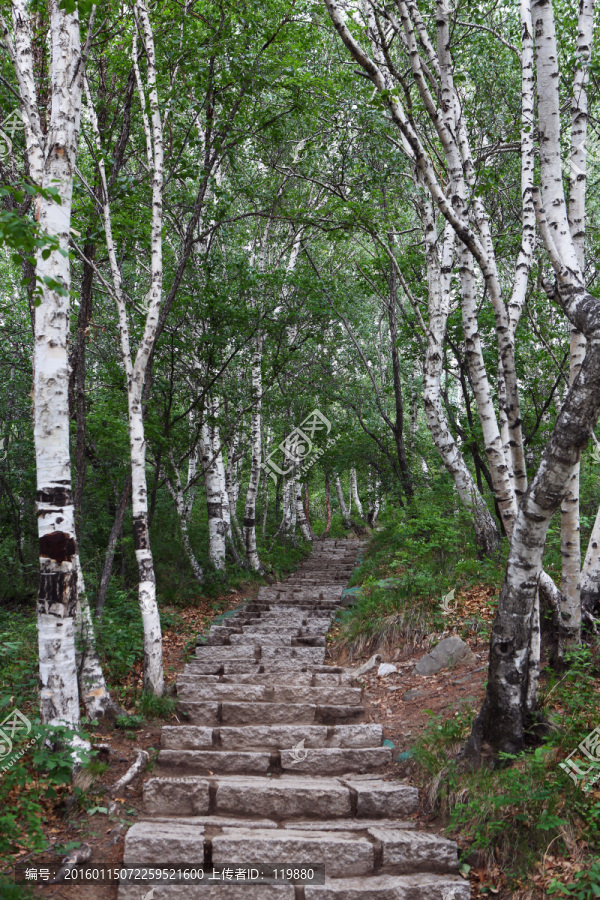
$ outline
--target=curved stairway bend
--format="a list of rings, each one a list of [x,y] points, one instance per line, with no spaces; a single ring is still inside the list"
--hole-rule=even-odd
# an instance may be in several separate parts
[[[355,563],[359,543],[353,540],[318,541],[310,558],[284,583],[264,588],[223,624],[212,626],[207,644],[197,646],[196,655],[178,678],[178,693],[190,724],[163,728],[158,773],[144,784],[145,820],[135,824],[126,834],[124,864],[205,866],[269,864],[325,864],[326,885],[279,885],[155,886],[152,900],[407,900],[469,900],[471,886],[459,877],[456,843],[415,828],[413,821],[404,821],[418,806],[418,790],[408,785],[376,776],[391,763],[391,750],[382,746],[382,726],[363,722],[362,691],[342,669],[325,665],[325,638]],[[120,886],[118,900],[141,900],[145,892],[140,886]]]

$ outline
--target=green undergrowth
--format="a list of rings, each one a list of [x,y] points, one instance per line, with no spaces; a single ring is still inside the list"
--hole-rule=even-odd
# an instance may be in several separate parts
[[[445,630],[440,600],[450,592],[476,585],[498,585],[501,581],[506,551],[503,545],[494,559],[482,559],[478,557],[473,537],[473,529],[465,512],[455,508],[451,491],[444,484],[434,492],[429,492],[426,499],[419,497],[403,509],[389,507],[382,517],[380,530],[373,533],[362,563],[353,575],[350,585],[361,589],[356,593],[356,602],[341,614],[340,640],[354,655],[384,647],[418,642],[433,632]]]
[[[582,872],[574,881],[556,878],[551,893],[585,900],[600,896],[599,868],[592,865],[600,850],[600,790],[587,792],[576,786],[559,765],[595,727],[600,717],[600,705],[593,649],[584,647],[571,656],[567,674],[544,673],[543,708],[551,727],[543,744],[515,756],[503,754],[493,767],[483,767],[475,771],[460,758],[460,752],[471,730],[473,713],[466,707],[449,719],[433,716],[430,724],[411,750],[410,777],[420,783],[430,810],[436,813],[452,835],[471,853],[476,850],[490,872],[502,873],[497,882],[491,877],[490,887],[508,887],[513,890],[526,883],[549,852],[555,859],[580,860]]]
[[[50,826],[69,809],[88,816],[93,814],[97,798],[90,799],[86,791],[71,784],[72,767],[68,749],[54,749],[45,741],[49,731],[39,724],[37,634],[34,601],[32,597],[27,603],[15,601],[0,608],[0,666],[2,670],[2,687],[0,691],[0,722],[17,708],[26,716],[31,726],[29,735],[19,738],[7,756],[0,741],[0,771],[0,899],[30,897],[29,888],[11,885],[10,867],[19,853],[35,854],[50,847]],[[108,594],[102,621],[96,621],[97,644],[109,688],[114,699],[133,712],[118,717],[114,723],[124,736],[133,740],[149,721],[170,718],[176,709],[176,699],[169,695],[158,697],[131,687],[127,682],[132,669],[143,661],[143,631],[136,588],[120,589],[113,583]],[[163,630],[181,631],[185,626],[182,610],[197,606],[205,615],[205,631],[217,617],[226,613],[231,603],[231,589],[252,591],[254,584],[287,577],[310,554],[311,546],[299,540],[295,543],[277,540],[270,551],[262,547],[260,552],[268,577],[229,567],[225,578],[213,572],[208,573],[207,584],[200,590],[196,584],[193,594],[164,595],[159,592],[159,608]],[[94,780],[105,766],[92,755],[84,761],[83,770]],[[196,645],[196,635],[191,635],[190,648]],[[84,720],[84,727],[95,725]]]

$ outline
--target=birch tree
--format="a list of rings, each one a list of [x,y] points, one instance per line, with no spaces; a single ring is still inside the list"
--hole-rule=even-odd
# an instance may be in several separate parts
[[[162,657],[162,636],[156,594],[156,580],[149,536],[146,472],[146,443],[143,418],[143,397],[148,365],[156,339],[162,298],[163,266],[162,230],[163,224],[163,137],[157,85],[156,59],[153,34],[146,4],[141,0],[135,3],[135,21],[132,57],[142,114],[148,164],[151,175],[151,269],[147,300],[147,311],[142,338],[134,355],[122,276],[117,257],[117,249],[113,236],[112,214],[98,123],[89,86],[87,90],[88,113],[98,156],[97,163],[102,189],[102,213],[112,280],[112,294],[117,307],[122,363],[126,374],[132,482],[132,507],[135,550],[139,576],[138,592],[144,630],[144,688],[158,696],[165,692]],[[146,95],[138,65],[137,52],[137,27],[141,33],[147,65],[147,78],[150,119],[146,114]]]
[[[73,186],[81,117],[82,88],[85,66],[78,11],[66,13],[55,0],[49,3],[49,38],[51,103],[45,132],[42,126],[34,69],[30,12],[24,0],[13,0],[12,31],[2,19],[2,30],[18,83],[29,173],[32,181],[44,190],[37,198],[35,214],[43,233],[58,240],[59,250],[40,249],[36,256],[35,277],[39,287],[39,301],[34,314],[34,371],[33,397],[37,484],[37,511],[40,576],[37,606],[41,717],[44,724],[78,727],[80,719],[76,650],[78,595],[78,561],[70,459],[68,390],[69,384],[68,346],[71,274],[69,255]]]

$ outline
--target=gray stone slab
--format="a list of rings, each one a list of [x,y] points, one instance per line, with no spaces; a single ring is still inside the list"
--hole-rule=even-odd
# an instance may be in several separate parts
[[[334,779],[296,778],[283,776],[279,778],[265,779],[216,779],[216,813],[220,815],[253,816],[275,819],[281,821],[292,818],[328,819],[340,817],[351,817],[351,801],[349,789]]]
[[[317,706],[309,704],[275,703],[248,703],[222,702],[221,707],[221,724],[227,726],[253,724],[290,724],[299,723],[314,724]]]
[[[330,876],[337,877],[344,875],[360,875],[372,873],[374,865],[374,846],[368,839],[354,833],[334,832],[295,832],[291,830],[224,829],[223,833],[212,839],[212,851],[213,863],[218,865],[233,860],[247,864],[261,863],[267,860],[272,864],[281,863],[297,866],[311,864],[324,864]]]
[[[209,750],[213,748],[213,728],[201,726],[163,726],[161,733],[161,748],[165,750],[167,749],[178,750]]]
[[[210,805],[209,792],[209,782],[198,778],[166,778],[154,777],[145,782],[143,790],[144,808],[147,814],[167,816],[174,815],[191,816],[204,815],[208,814]]]
[[[386,874],[402,874],[410,872],[424,871],[444,873],[458,872],[457,844],[440,836],[424,832],[377,828],[372,828],[369,833],[379,844],[382,849],[381,873]]]
[[[336,879],[326,878],[326,886],[308,886],[304,888],[306,900],[471,900],[470,882],[442,876],[433,875],[385,876],[367,878],[344,878]]]
[[[210,751],[202,750],[188,750],[168,749],[159,751],[158,763],[161,767],[178,768],[191,772],[210,775],[215,773],[226,774],[241,774],[266,775],[270,765],[270,756],[268,752],[251,752],[214,750]]]
[[[392,752],[390,748],[381,747],[377,748],[339,748],[309,749],[305,756],[293,750],[281,750],[281,766],[284,771],[292,771],[296,774],[325,775],[341,775],[351,772],[365,773],[391,765],[392,759]],[[298,758],[302,755],[303,759]]]
[[[343,780],[356,795],[357,799],[357,815],[362,818],[394,817],[403,817],[411,814],[418,809],[418,790],[414,787],[396,782],[392,782],[377,780],[370,780],[361,781],[349,779]]]
[[[204,837],[205,831],[203,826],[178,821],[166,822],[143,821],[134,824],[126,834],[123,860],[124,864],[164,865],[177,864],[183,865],[200,864],[204,859]]]

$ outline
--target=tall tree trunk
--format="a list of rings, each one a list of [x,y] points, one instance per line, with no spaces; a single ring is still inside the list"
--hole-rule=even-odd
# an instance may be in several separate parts
[[[79,556],[77,553],[76,563],[78,582],[78,595],[76,615],[76,655],[78,671],[79,692],[86,709],[87,716],[92,720],[100,719],[108,715],[114,715],[119,711],[108,691],[96,645],[95,633]]]
[[[527,732],[538,717],[536,692],[530,690],[532,653],[535,643],[532,633],[536,622],[535,605],[547,530],[552,516],[559,508],[568,487],[572,471],[592,433],[600,412],[600,301],[587,292],[568,221],[562,178],[558,52],[552,3],[547,0],[532,0],[537,69],[538,111],[540,137],[540,169],[542,193],[538,203],[538,218],[541,234],[556,276],[556,287],[546,285],[546,289],[561,305],[570,322],[587,339],[587,351],[578,377],[569,390],[533,481],[519,508],[512,537],[510,553],[490,643],[490,668],[485,701],[474,727],[468,749],[477,753],[483,739],[499,750],[515,753],[523,748]]]
[[[353,466],[350,470],[350,480],[351,494],[354,500],[355,506],[356,504],[357,511],[361,518],[364,518],[363,508],[358,494],[357,477],[356,470]]]
[[[441,263],[438,257],[435,220],[432,204],[425,200],[421,206],[424,224],[427,265],[429,319],[426,333],[427,345],[423,366],[423,402],[427,423],[435,445],[447,470],[453,479],[459,498],[471,515],[477,545],[487,557],[496,553],[500,540],[497,527],[487,506],[474,481],[448,425],[441,397],[441,376],[443,368],[443,345],[450,306],[450,289],[455,241],[453,229],[447,224],[444,234]]]
[[[390,294],[387,307],[392,365],[395,411],[394,428],[393,433],[404,492],[408,498],[412,498],[414,493],[411,474],[407,458],[403,432],[404,422],[404,408],[399,355],[398,351],[397,308],[397,283],[395,266],[390,264]],[[392,236],[388,238],[391,245]]]
[[[594,0],[583,0],[579,5],[579,15],[577,41],[577,53],[578,67],[575,72],[571,114],[570,186],[568,211],[570,229],[581,272],[585,267],[585,217],[586,213],[588,97],[587,91],[593,34]],[[558,652],[559,662],[563,659],[565,652],[580,642],[581,628],[581,607],[580,584],[581,557],[579,496],[580,468],[579,461],[574,467],[570,478],[567,492],[561,506],[561,550],[562,570]],[[570,342],[570,362],[569,385],[573,384],[579,373],[585,354],[585,337],[572,327]]]
[[[335,484],[337,497],[344,528],[349,529],[353,526],[352,525],[349,512],[345,502],[341,481],[339,475],[335,472]]]
[[[175,503],[180,529],[181,540],[189,563],[196,581],[200,584],[204,584],[204,572],[195,555],[189,536],[189,524],[193,507],[198,456],[198,450],[197,446],[191,450],[188,462],[188,473],[186,485],[183,487],[179,469],[171,453],[170,458],[171,468],[174,474],[174,479],[167,476],[166,481],[168,489]]]
[[[227,526],[223,514],[223,501],[226,494],[225,483],[225,473],[220,471],[217,461],[217,455],[214,451],[212,435],[212,425],[205,420],[202,426],[202,465],[204,476],[208,517],[209,545],[209,557],[214,567],[218,570],[224,570],[225,568]]]
[[[369,475],[369,506],[367,514],[367,523],[373,528],[375,527],[380,509],[380,500],[379,493],[380,485],[377,476]]]
[[[283,496],[283,512],[284,532],[286,536],[295,541],[295,532],[297,520],[295,489],[295,478],[291,476],[284,481]]]
[[[261,437],[262,381],[261,365],[262,361],[262,336],[258,335],[255,340],[255,344],[251,366],[252,392],[251,439],[251,463],[250,478],[246,496],[243,526],[244,545],[246,558],[252,569],[259,572],[262,568],[257,550],[256,537],[256,506],[261,470],[261,458],[262,444]]]
[[[143,397],[149,362],[156,339],[162,298],[163,269],[162,254],[163,204],[162,198],[164,161],[162,129],[156,75],[156,63],[153,35],[145,0],[135,0],[134,9],[136,21],[133,31],[132,59],[141,107],[149,168],[152,173],[151,256],[150,284],[147,299],[147,314],[143,332],[134,361],[132,357],[128,312],[122,289],[122,279],[112,232],[112,221],[103,152],[97,120],[89,88],[86,83],[88,113],[98,153],[97,163],[102,187],[102,207],[105,235],[113,285],[113,294],[117,307],[122,359],[127,381],[128,422],[132,476],[132,508],[134,545],[139,577],[138,592],[144,632],[144,689],[158,695],[164,694],[161,626],[156,594],[156,580],[150,542],[146,474],[146,446],[143,417]],[[137,26],[143,36],[146,55],[150,118],[146,114],[146,100],[137,61]]]
[[[330,531],[332,519],[331,500],[331,491],[329,474],[325,473],[325,491],[326,513],[326,526],[322,536],[325,537]]]
[[[232,527],[239,541],[243,544],[243,536],[240,527],[237,515],[237,502],[239,495],[240,486],[239,484],[237,450],[239,442],[236,436],[227,449],[227,463],[225,471],[226,486],[230,517]]]
[[[70,289],[69,236],[71,224],[73,182],[80,124],[82,83],[80,33],[78,12],[64,13],[57,0],[51,0],[49,25],[51,106],[49,128],[52,144],[48,144],[40,123],[33,66],[30,12],[25,0],[13,0],[14,42],[3,22],[4,38],[16,73],[23,115],[29,172],[33,182],[58,192],[60,204],[40,196],[37,201],[37,216],[42,233],[58,238],[60,249],[47,256],[41,247],[36,254],[36,273],[41,289],[40,305],[35,308],[33,374],[33,402],[40,578],[37,605],[41,718],[44,724],[62,724],[77,728],[80,722],[75,643],[77,596],[77,545],[71,474],[69,430],[69,377],[68,354]]]
[[[122,531],[125,514],[131,490],[131,470],[126,476],[124,485],[118,502],[115,516],[109,537],[103,568],[97,592],[95,610],[97,618],[101,619],[104,612],[106,598],[111,576],[117,540]]]
[[[302,494],[302,487],[299,481],[294,481],[294,489],[296,509],[296,517],[298,526],[304,540],[311,542],[312,540],[312,535],[306,516]]]

